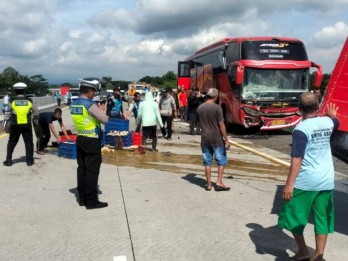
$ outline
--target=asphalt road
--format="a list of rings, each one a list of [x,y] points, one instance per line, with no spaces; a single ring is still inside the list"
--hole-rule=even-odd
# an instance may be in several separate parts
[[[250,131],[246,134],[242,134],[240,130],[232,131],[232,136],[247,140],[257,145],[269,148],[273,150],[278,151],[290,155],[291,151],[291,145],[292,141],[291,132],[283,131],[277,131],[273,132],[261,133],[253,131]],[[335,170],[343,174],[348,175],[348,164],[345,162],[335,157],[333,157],[334,164]]]

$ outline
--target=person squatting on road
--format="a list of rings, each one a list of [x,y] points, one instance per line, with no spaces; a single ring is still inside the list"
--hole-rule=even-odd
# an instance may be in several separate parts
[[[214,156],[218,167],[218,173],[215,190],[218,191],[226,191],[230,190],[230,187],[224,185],[223,180],[222,182],[224,168],[227,164],[227,158],[226,149],[230,149],[230,144],[226,132],[222,110],[220,105],[216,104],[218,97],[218,91],[215,87],[208,90],[206,97],[206,101],[197,108],[197,121],[199,122],[201,129],[201,146],[203,157],[203,164],[205,167],[205,173],[207,181],[205,188],[205,190],[210,191],[212,187],[211,182],[211,170],[212,160]]]
[[[163,125],[163,127],[161,127],[162,136],[167,139],[170,140],[172,139],[172,127],[173,117],[176,117],[176,105],[175,100],[171,94],[172,90],[170,89],[166,89],[161,98],[159,103],[160,113],[162,119]]]
[[[134,95],[133,101],[131,102],[127,113],[125,119],[129,119],[130,116],[132,112],[133,114],[133,115],[136,121],[137,115],[138,117],[138,112],[141,101],[141,94],[139,92],[135,92]],[[136,124],[136,132],[140,132],[141,126],[141,121]]]
[[[98,198],[98,179],[102,160],[101,151],[101,141],[99,136],[100,128],[100,122],[104,123],[104,124],[108,122],[108,118],[98,107],[92,100],[95,94],[96,90],[95,86],[85,81],[80,86],[80,97],[72,103],[70,107],[71,115],[73,119],[77,132],[76,149],[77,147],[77,187],[79,198],[79,205],[84,206],[88,209],[104,208],[109,205],[105,202],[100,202]]]
[[[62,111],[60,108],[56,108],[53,112],[47,112],[39,113],[39,115],[34,117],[33,119],[33,123],[35,132],[37,139],[37,153],[40,155],[44,155],[45,153],[44,149],[46,148],[50,139],[51,135],[51,130],[57,141],[57,143],[60,143],[60,137],[56,130],[54,126],[53,121],[58,121],[59,124],[62,131],[65,136],[69,139],[66,129],[62,121]]]
[[[152,92],[146,92],[144,101],[140,103],[138,114],[136,120],[136,124],[140,124],[138,123],[141,122],[143,134],[142,141],[142,145],[146,150],[146,139],[152,139],[152,151],[157,151],[156,146],[157,148],[157,125],[158,123],[162,129],[163,125],[158,106],[157,102],[155,102]]]
[[[278,226],[289,230],[293,235],[298,246],[298,251],[291,260],[323,260],[324,251],[327,239],[328,233],[333,233],[334,229],[334,211],[333,200],[334,178],[334,169],[330,145],[330,138],[333,130],[338,128],[339,122],[336,117],[336,113],[338,109],[334,104],[328,104],[326,111],[326,117],[318,117],[319,102],[318,97],[314,94],[309,92],[301,95],[299,102],[299,108],[303,117],[303,121],[296,126],[292,134],[292,141],[291,164],[290,169],[286,183],[283,189],[282,196],[285,201],[279,215]],[[313,212],[316,247],[315,255],[311,257],[305,242],[303,234],[310,212]]]
[[[28,166],[32,166],[34,163],[33,153],[34,153],[33,139],[31,119],[32,111],[33,110],[37,111],[31,99],[24,96],[25,90],[28,86],[24,83],[20,82],[13,85],[16,95],[14,99],[11,102],[12,113],[10,119],[10,133],[8,142],[7,147],[7,153],[6,160],[2,163],[6,166],[12,166],[12,155],[14,150],[19,140],[21,134],[25,143],[26,157],[26,162]]]

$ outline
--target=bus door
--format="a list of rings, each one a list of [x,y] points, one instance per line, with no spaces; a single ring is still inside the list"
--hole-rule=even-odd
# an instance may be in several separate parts
[[[231,92],[232,96],[230,100],[231,104],[229,105],[231,106],[230,111],[231,115],[228,115],[228,121],[231,123],[236,123],[242,125],[244,125],[244,116],[243,118],[241,114],[240,116],[242,100],[241,99],[241,89],[243,84],[244,72],[244,66],[238,62],[234,62],[228,65],[228,77],[229,85],[231,89]]]
[[[182,87],[186,90],[189,90],[191,86],[190,85],[190,74],[191,62],[189,61],[179,61],[178,64],[177,83],[177,85]]]

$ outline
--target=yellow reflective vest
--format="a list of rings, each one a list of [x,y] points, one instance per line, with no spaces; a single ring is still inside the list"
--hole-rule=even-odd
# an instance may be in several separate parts
[[[11,102],[12,114],[12,122],[16,124],[30,124],[31,122],[31,113],[32,107],[33,105],[31,100],[27,98],[23,97],[17,97]]]
[[[82,136],[89,137],[98,138],[99,133],[100,129],[100,124],[98,120],[92,116],[89,112],[89,108],[93,105],[93,101],[90,100],[86,98],[78,98],[71,104],[70,109],[71,115],[73,119],[77,133],[77,135]]]

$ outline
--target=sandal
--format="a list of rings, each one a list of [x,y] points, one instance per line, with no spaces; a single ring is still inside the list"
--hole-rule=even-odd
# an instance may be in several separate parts
[[[229,191],[230,189],[230,187],[224,186],[220,186],[218,185],[215,189],[215,191]]]
[[[208,187],[208,185],[205,185],[205,190],[207,191],[211,191],[212,187]]]
[[[309,256],[308,258],[300,258],[300,259],[296,257],[296,255],[292,257],[289,257],[289,260],[296,261],[309,261],[310,260]]]

